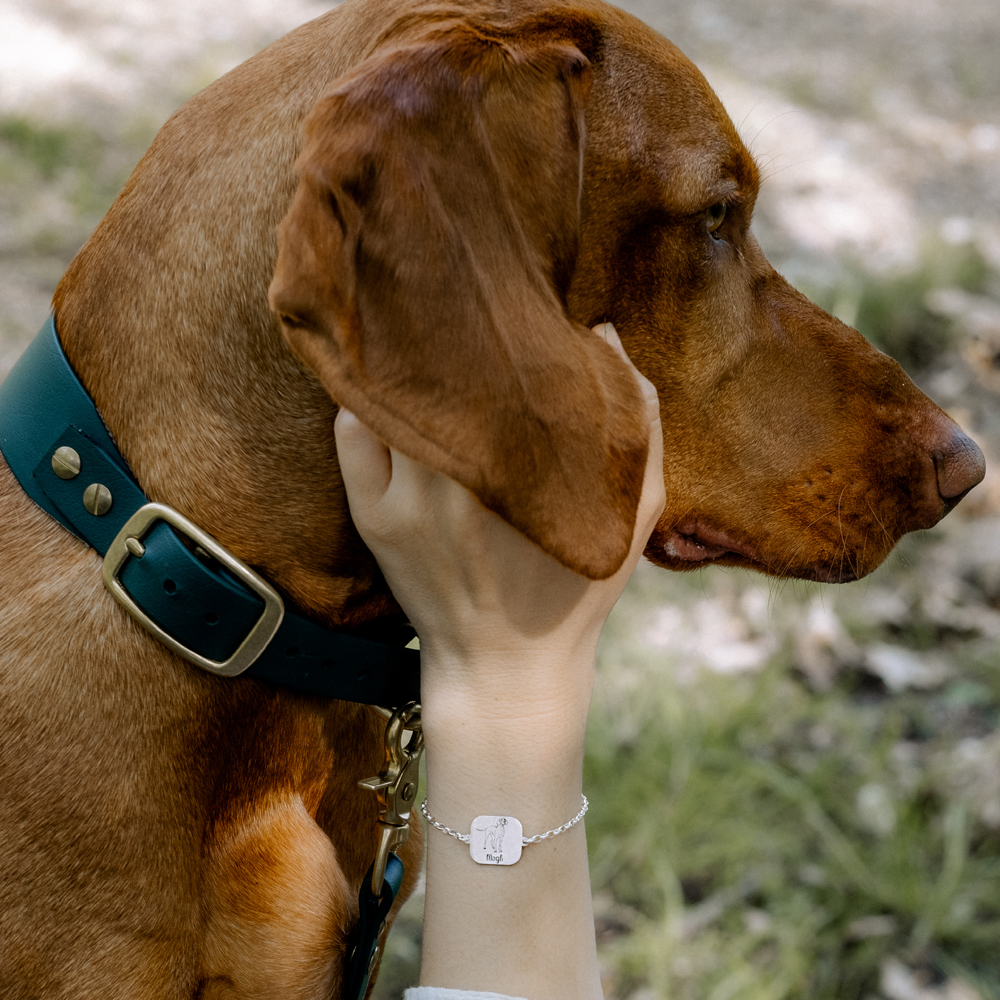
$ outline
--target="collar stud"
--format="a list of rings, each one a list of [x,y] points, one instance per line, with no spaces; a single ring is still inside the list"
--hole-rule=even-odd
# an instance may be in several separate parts
[[[83,496],[83,502],[87,511],[95,516],[104,516],[111,508],[113,500],[112,495],[105,485],[97,483],[93,483],[85,489]]]
[[[65,480],[73,479],[79,474],[81,467],[81,460],[77,451],[70,447],[64,446],[59,448],[53,453],[51,461],[52,469],[59,478]]]

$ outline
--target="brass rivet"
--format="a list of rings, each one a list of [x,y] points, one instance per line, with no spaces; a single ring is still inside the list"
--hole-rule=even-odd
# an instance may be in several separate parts
[[[402,790],[402,797],[404,801],[408,802],[412,800],[416,791],[416,787],[414,783],[407,783]]]
[[[86,488],[83,495],[83,503],[88,512],[95,516],[101,516],[107,513],[112,505],[112,496],[107,487],[98,483],[93,483]]]
[[[58,477],[65,480],[73,479],[79,474],[81,467],[81,461],[78,452],[69,446],[62,446],[55,451],[51,460],[52,469]]]
[[[127,536],[125,543],[126,547],[131,554],[137,558],[141,558],[145,553],[145,547],[139,539],[133,536]]]

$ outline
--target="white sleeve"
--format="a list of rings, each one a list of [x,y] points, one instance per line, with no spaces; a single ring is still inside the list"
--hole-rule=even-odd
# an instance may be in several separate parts
[[[404,1000],[524,1000],[524,998],[515,998],[490,992],[483,992],[447,989],[435,987],[416,987],[405,990]]]

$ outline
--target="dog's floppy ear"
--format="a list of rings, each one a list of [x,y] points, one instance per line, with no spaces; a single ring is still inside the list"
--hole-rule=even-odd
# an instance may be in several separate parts
[[[329,393],[393,447],[463,484],[482,502],[565,565],[595,580],[618,570],[629,551],[646,458],[646,424],[640,391],[628,366],[601,338],[567,317],[562,299],[574,267],[584,136],[583,107],[590,80],[590,63],[573,43],[540,35],[514,43],[463,23],[444,27],[426,41],[375,54],[340,82],[320,101],[307,120],[297,195],[280,228],[279,258],[270,296],[291,347],[318,376]]]

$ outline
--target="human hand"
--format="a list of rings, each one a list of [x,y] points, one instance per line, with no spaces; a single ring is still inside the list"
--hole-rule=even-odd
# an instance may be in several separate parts
[[[646,473],[630,554],[618,572],[607,580],[593,582],[566,568],[481,504],[463,486],[386,446],[350,412],[341,409],[335,425],[338,453],[354,523],[379,564],[392,591],[420,635],[425,708],[429,691],[446,686],[450,697],[481,697],[484,708],[505,691],[518,690],[520,704],[544,711],[585,690],[589,701],[587,678],[580,676],[579,663],[592,662],[601,628],[633,570],[663,507],[662,442],[656,389],[634,368],[646,402],[650,439]],[[609,323],[594,329],[625,357],[615,330]],[[561,676],[559,665],[566,665],[573,677]]]

